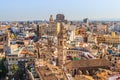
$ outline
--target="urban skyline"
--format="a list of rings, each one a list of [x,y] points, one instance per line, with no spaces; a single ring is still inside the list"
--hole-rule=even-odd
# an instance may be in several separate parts
[[[120,1],[118,0],[61,0],[1,0],[0,5],[0,80],[120,80],[120,10],[119,12],[120,4],[119,6]]]
[[[13,1],[6,0],[2,0],[0,4],[0,9],[1,11],[0,16],[0,20],[3,21],[11,21],[28,20],[48,20],[49,15],[53,14],[61,13],[67,15],[66,18],[69,20],[81,20],[87,17],[88,18],[91,20],[120,20],[120,15],[119,17],[120,11],[118,11],[120,6],[119,4],[120,2],[119,0],[114,1],[110,0],[99,0],[101,1],[91,0],[92,1],[87,0],[83,1],[81,0],[71,1],[73,0],[65,1],[62,0],[58,1],[54,0],[50,1],[49,0],[41,1],[37,0],[31,1],[33,0],[28,0],[22,1],[24,0],[17,1],[13,0]]]
[[[82,19],[82,21],[70,21],[71,18],[68,18],[71,14],[66,17],[66,14],[60,13],[54,14],[49,13],[46,21],[40,20],[34,20],[24,21],[25,18],[30,19],[26,17],[24,17],[22,21],[0,21],[0,80],[120,80],[120,21],[105,21],[105,19],[101,21],[93,21],[90,17]],[[18,14],[20,18],[20,16],[22,15]],[[14,20],[13,18],[10,19]]]

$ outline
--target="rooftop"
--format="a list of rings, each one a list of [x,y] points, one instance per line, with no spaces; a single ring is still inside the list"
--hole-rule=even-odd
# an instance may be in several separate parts
[[[71,61],[63,65],[66,67],[71,69],[74,68],[83,68],[96,67],[105,67],[103,66],[110,67],[111,65],[111,63],[105,59],[92,59],[88,60],[83,60]]]

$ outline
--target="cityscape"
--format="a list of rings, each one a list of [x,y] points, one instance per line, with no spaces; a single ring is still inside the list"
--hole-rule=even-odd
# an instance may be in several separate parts
[[[104,3],[103,0],[99,1],[92,1],[90,4],[88,0],[84,1],[62,1],[64,0],[58,1],[50,1],[46,2],[42,1],[26,1],[25,2],[21,1],[11,1],[11,3],[7,3],[4,1],[0,3],[1,7],[0,8],[1,11],[0,16],[0,80],[120,80],[120,21],[119,10],[118,10],[120,6],[118,6],[119,1],[112,1],[106,0]],[[4,4],[8,5],[7,8]],[[54,5],[49,3],[55,3]],[[80,4],[80,2],[84,4]],[[116,5],[112,4],[116,3]],[[112,13],[117,13],[115,14]]]

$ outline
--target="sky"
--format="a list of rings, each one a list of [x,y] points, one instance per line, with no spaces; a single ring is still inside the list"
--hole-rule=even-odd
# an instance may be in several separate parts
[[[85,18],[88,18],[92,20],[99,20],[116,19],[120,19],[120,0],[0,0],[0,21],[10,21],[27,20],[48,20],[50,15],[53,15],[55,19],[56,14],[60,13],[65,15],[66,19],[69,20],[81,20]]]

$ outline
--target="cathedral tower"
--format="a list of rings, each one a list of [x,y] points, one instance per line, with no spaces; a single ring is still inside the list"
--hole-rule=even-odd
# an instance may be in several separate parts
[[[54,23],[53,15],[50,15],[49,21],[50,23]]]
[[[62,22],[60,25],[60,31],[58,35],[58,65],[60,66],[64,64],[65,64],[66,56],[66,40],[67,42],[66,29],[64,28],[64,24]]]

